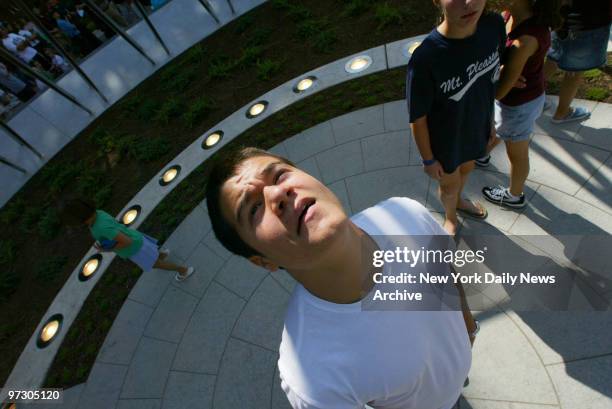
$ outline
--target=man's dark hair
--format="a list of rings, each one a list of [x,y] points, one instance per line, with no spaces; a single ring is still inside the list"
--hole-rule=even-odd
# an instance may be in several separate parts
[[[70,225],[76,225],[85,223],[96,212],[96,208],[90,201],[79,198],[72,198],[60,204],[60,217],[63,222]]]
[[[224,156],[216,161],[211,172],[206,188],[206,198],[208,210],[214,233],[221,244],[228,250],[233,253],[247,258],[260,254],[250,246],[242,240],[238,233],[233,226],[223,215],[221,209],[221,190],[226,181],[236,174],[243,162],[251,158],[263,156],[271,157],[276,159],[291,166],[295,166],[292,162],[285,158],[265,151],[260,149],[250,147],[233,151]]]

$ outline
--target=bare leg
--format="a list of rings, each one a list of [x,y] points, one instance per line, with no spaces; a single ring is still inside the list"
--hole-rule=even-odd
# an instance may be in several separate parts
[[[558,67],[557,63],[555,61],[548,59],[547,58],[544,67],[544,75],[546,80],[549,80],[552,75],[557,71]]]
[[[566,117],[570,112],[570,106],[572,101],[576,95],[578,88],[579,87],[583,76],[583,72],[566,72],[563,79],[559,95],[559,102],[553,118],[556,119],[561,119]]]
[[[187,270],[187,268],[183,266],[181,266],[168,262],[165,261],[160,258],[159,257],[153,266],[155,268],[156,268],[169,271],[176,271],[182,276],[186,274]]]
[[[511,165],[510,186],[510,192],[512,195],[519,196],[523,193],[524,185],[529,173],[530,166],[529,165],[529,140],[516,142],[506,142],[506,147],[509,160]]]
[[[458,226],[457,211],[456,213],[457,202],[462,185],[460,171],[458,167],[453,173],[444,175],[440,181],[439,192],[439,196],[445,210],[445,219],[443,227],[446,229],[449,234],[455,236]]]

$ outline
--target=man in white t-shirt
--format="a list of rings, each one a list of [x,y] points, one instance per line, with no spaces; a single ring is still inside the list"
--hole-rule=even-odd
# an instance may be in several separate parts
[[[368,311],[361,303],[373,287],[371,258],[361,256],[381,249],[384,244],[375,238],[387,235],[445,235],[445,232],[422,205],[407,198],[392,198],[348,219],[337,197],[318,180],[298,169],[286,159],[252,148],[228,155],[213,168],[206,189],[207,204],[215,235],[229,251],[247,258],[255,264],[271,271],[283,268],[298,282],[290,300],[285,320],[278,365],[282,388],[295,409],[358,409],[369,405],[375,408],[394,409],[449,409],[455,406],[471,364],[471,348],[468,331],[475,332],[476,325],[465,303],[462,311]]]
[[[14,54],[18,56],[21,60],[27,64],[37,62],[41,64],[45,70],[49,70],[51,66],[49,61],[39,53],[37,50],[30,46],[30,40],[27,38],[17,34],[9,33],[7,29],[2,27],[0,30],[0,38],[5,48]]]

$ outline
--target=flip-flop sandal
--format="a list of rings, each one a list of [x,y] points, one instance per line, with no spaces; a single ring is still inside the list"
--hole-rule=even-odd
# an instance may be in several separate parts
[[[474,202],[470,200],[463,199],[470,203],[471,203],[474,207],[480,211],[477,212],[471,209],[466,209],[456,208],[457,211],[464,215],[472,218],[477,219],[483,220],[487,218],[488,212],[486,208],[479,202]]]
[[[575,121],[579,121],[587,119],[591,116],[590,112],[584,108],[580,107],[570,107],[571,110],[569,114],[563,118],[559,119],[551,118],[551,122],[557,124],[565,123]]]

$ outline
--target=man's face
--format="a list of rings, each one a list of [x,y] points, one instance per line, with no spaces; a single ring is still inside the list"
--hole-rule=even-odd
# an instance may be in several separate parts
[[[467,27],[475,25],[481,16],[487,0],[439,0],[439,3],[444,13],[448,23],[456,27]]]
[[[224,216],[234,227],[242,239],[250,246],[264,256],[266,264],[257,263],[270,269],[283,265],[287,270],[298,269],[303,270],[315,265],[329,251],[333,251],[339,229],[349,221],[335,195],[319,181],[306,173],[269,156],[258,156],[244,161],[237,170],[236,174],[226,181],[221,190],[221,205]]]

